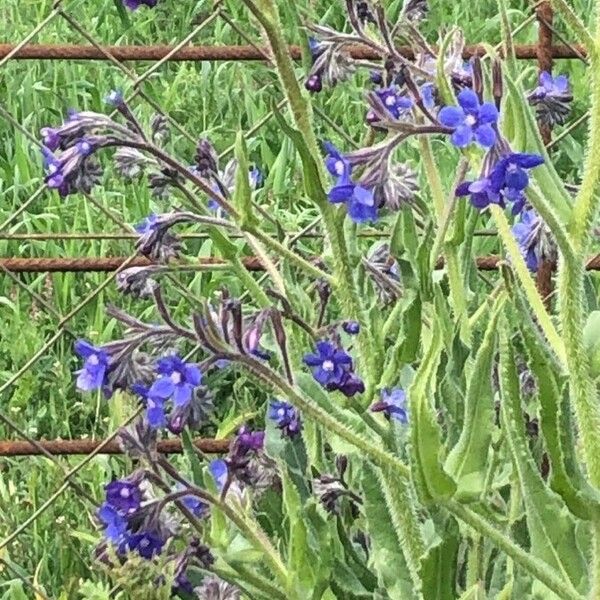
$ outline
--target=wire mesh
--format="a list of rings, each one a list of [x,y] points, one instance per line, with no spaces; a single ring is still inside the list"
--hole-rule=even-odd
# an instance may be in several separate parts
[[[109,45],[97,39],[91,30],[80,23],[76,15],[77,2],[69,4],[64,0],[57,0],[51,9],[18,44],[0,44],[0,69],[17,60],[103,61],[115,67],[129,83],[128,100],[144,103],[157,113],[163,115],[184,140],[195,144],[196,137],[188,132],[182,124],[186,115],[174,116],[162,108],[152,88],[153,77],[167,64],[200,63],[204,61],[254,61],[266,67],[266,81],[258,93],[273,91],[273,80],[268,76],[269,54],[261,44],[259,32],[249,32],[239,26],[220,0],[179,41],[166,45]],[[8,256],[0,259],[1,276],[32,297],[33,302],[52,319],[52,331],[37,350],[0,384],[0,397],[16,386],[65,334],[74,338],[77,334],[69,323],[105,292],[119,272],[128,266],[148,264],[148,260],[132,252],[127,256]],[[94,458],[104,453],[111,454],[119,451],[116,439],[118,428],[137,417],[137,411],[98,440],[38,440],[1,409],[0,422],[19,439],[0,441],[0,456],[42,456],[61,473],[58,484],[24,521],[14,525],[0,542],[0,578],[4,569],[18,579],[40,598],[50,598],[34,574],[29,574],[9,559],[5,551],[70,489],[75,491],[75,499],[86,509],[88,519],[93,519],[94,494],[77,478]],[[0,240],[26,245],[27,251],[37,254],[35,244],[49,241],[69,244],[75,241],[131,243],[136,237],[132,227],[100,199],[89,193],[80,198],[95,216],[89,222],[109,223],[118,228],[117,232],[93,231],[25,232],[17,230],[38,214],[33,210],[46,193],[45,185],[39,185],[0,225]],[[585,49],[569,42],[558,31],[549,1],[533,2],[531,13],[513,32],[517,32],[537,22],[539,29],[538,44],[517,44],[517,56],[522,59],[536,59],[540,70],[551,71],[554,59],[576,59],[586,63]],[[107,272],[108,276],[65,311],[57,309],[50,298],[20,277],[19,273],[66,272]],[[241,43],[220,46],[192,44],[208,27],[219,22],[226,24]],[[33,43],[41,33],[57,20],[67,25],[81,43],[57,44]],[[31,144],[40,145],[36,137],[19,117],[0,103],[0,116]],[[550,150],[586,120],[588,114],[582,114],[553,138],[550,128],[541,128],[544,141]],[[284,243],[292,245],[304,238],[320,237],[318,218],[299,230],[284,232]],[[547,303],[552,295],[552,274],[555,264],[545,263],[537,276],[538,290]],[[358,143],[324,111],[317,106],[315,112],[318,118],[354,146]],[[274,115],[270,111],[244,130],[249,138],[267,125]],[[198,447],[207,452],[223,452],[227,441],[197,440]],[[481,269],[495,270],[502,259],[496,255],[477,258],[477,266]],[[465,57],[487,54],[487,45],[478,44],[465,47]],[[163,452],[181,452],[181,446],[177,440],[161,441]],[[351,50],[356,58],[375,58],[371,50],[357,47]],[[248,270],[261,270],[261,262],[255,257],[244,258]],[[600,257],[592,257],[586,267],[591,270],[600,270]],[[212,266],[222,264],[218,259],[202,258],[198,266]],[[359,234],[365,237],[384,237],[386,232],[366,230]],[[84,455],[84,459],[71,464],[61,456]],[[292,57],[300,59],[300,49],[296,46],[289,46]],[[144,60],[153,63],[138,74],[136,70]],[[269,212],[256,205],[265,218],[273,219]],[[186,237],[202,240],[205,235],[195,233]],[[221,159],[234,150],[232,145],[222,152]],[[277,111],[285,105],[280,98],[276,105]],[[401,52],[410,57],[411,49],[403,48]],[[480,235],[494,235],[494,231],[483,231]],[[127,61],[136,61],[134,68]]]

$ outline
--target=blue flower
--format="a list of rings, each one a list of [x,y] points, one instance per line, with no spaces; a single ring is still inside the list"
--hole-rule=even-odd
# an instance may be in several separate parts
[[[152,232],[156,227],[158,223],[158,217],[155,213],[151,213],[142,221],[134,226],[135,231],[143,235],[144,234]]]
[[[346,203],[349,216],[355,222],[360,223],[377,220],[377,209],[373,191],[353,182],[351,178],[352,167],[349,161],[331,143],[327,142],[324,145],[327,152],[325,163],[328,172],[337,177],[337,181],[328,194],[328,198],[331,203]]]
[[[470,195],[470,199],[473,206],[481,211],[490,204],[497,204],[502,207],[505,207],[504,198],[500,193],[500,189],[493,185],[492,180],[488,177],[473,181],[462,182],[456,189],[455,193],[457,197],[466,196]]]
[[[106,502],[121,514],[126,515],[135,512],[140,508],[143,496],[138,484],[127,480],[115,480],[105,486],[106,498]]]
[[[209,470],[218,489],[222,491],[226,483],[228,476],[228,470],[227,463],[222,459],[214,459],[209,464]]]
[[[107,540],[117,544],[123,541],[128,525],[126,519],[112,506],[108,503],[103,503],[97,512],[98,517],[104,527],[104,533]]]
[[[363,393],[365,389],[364,383],[361,378],[351,371],[347,371],[344,376],[340,384],[336,388],[347,397],[351,397],[358,393]]]
[[[400,388],[395,388],[391,390],[387,389],[382,390],[379,402],[376,403],[371,406],[371,412],[383,412],[387,419],[392,418],[404,424],[408,423],[408,415],[406,407],[406,393]]]
[[[125,542],[120,549],[123,550],[136,551],[143,558],[148,559],[148,560],[161,553],[165,542],[163,538],[157,534],[150,532],[139,532],[128,536]]]
[[[352,358],[343,350],[338,348],[330,342],[323,340],[316,343],[317,353],[306,354],[303,359],[304,363],[312,368],[313,377],[324,387],[341,385],[347,371],[352,366]]]
[[[199,518],[206,516],[208,514],[209,508],[208,504],[204,502],[196,496],[191,494],[184,496],[180,499],[184,506],[195,516]],[[184,489],[181,484],[177,486],[176,491],[181,491]]]
[[[43,144],[48,150],[53,151],[57,150],[60,146],[61,138],[59,131],[55,128],[49,127],[45,127],[40,130],[43,140]]]
[[[399,93],[397,89],[393,86],[391,87],[378,89],[375,93],[390,114],[394,119],[398,119],[409,110],[413,107],[413,101],[409,98]]]
[[[347,334],[352,335],[357,335],[360,331],[360,324],[356,321],[351,320],[347,321],[343,321],[342,328]]]
[[[454,130],[451,137],[452,144],[463,149],[475,140],[482,146],[486,148],[492,147],[496,140],[496,133],[493,125],[497,122],[499,115],[496,106],[492,103],[480,103],[476,93],[469,89],[464,89],[457,96],[459,106],[446,106],[441,109],[438,116],[440,123]]]
[[[122,0],[123,5],[129,9],[133,11],[137,10],[141,6],[146,6],[152,8],[156,6],[158,0]]]
[[[152,399],[157,405],[168,399],[172,399],[175,408],[187,406],[191,400],[193,390],[200,385],[202,378],[201,372],[196,365],[186,363],[179,357],[174,355],[159,360],[156,371],[161,375],[152,385],[148,393],[148,404]]]
[[[542,222],[540,218],[534,210],[530,209],[521,213],[521,221],[512,227],[512,231],[518,243],[521,252],[530,271],[535,272],[538,270],[539,262],[539,235],[541,231]]]
[[[569,83],[568,77],[564,75],[560,75],[553,77],[548,71],[542,71],[539,76],[539,86],[530,94],[529,98],[533,100],[542,100],[549,96],[559,96],[561,97],[570,94]]]
[[[84,359],[84,364],[82,369],[78,371],[77,384],[78,389],[85,391],[91,391],[102,388],[106,383],[106,376],[109,364],[109,357],[107,352],[101,348],[96,347],[84,340],[80,339],[74,343],[74,349],[77,355]]]
[[[281,401],[271,401],[269,406],[268,417],[270,419],[276,424],[277,428],[281,430],[282,436],[286,436],[291,438],[297,435],[301,431],[302,427],[301,421],[297,410],[291,404]]]

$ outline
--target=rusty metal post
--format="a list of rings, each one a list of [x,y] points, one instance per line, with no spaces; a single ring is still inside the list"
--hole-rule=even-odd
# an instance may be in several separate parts
[[[536,14],[539,26],[538,41],[538,67],[540,74],[543,70],[552,73],[553,61],[552,43],[553,34],[552,30],[553,12],[550,1],[546,1],[538,6],[536,10]],[[549,312],[552,308],[553,276],[553,265],[551,261],[543,258],[540,262],[536,277],[537,288]],[[545,145],[550,144],[552,137],[551,126],[540,122],[538,124],[543,141]]]

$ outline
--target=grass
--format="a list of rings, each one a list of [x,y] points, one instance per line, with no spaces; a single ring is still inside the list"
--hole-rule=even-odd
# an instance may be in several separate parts
[[[108,301],[127,306],[110,285],[69,322],[67,332],[19,379],[0,394],[0,410],[33,438],[105,437],[131,411],[131,400],[120,396],[110,402],[75,393],[72,372],[78,367],[72,355],[73,336],[83,336],[102,343],[119,334],[114,321],[103,312]],[[274,74],[262,63],[167,63],[150,76],[140,88],[190,133],[191,139],[173,129],[172,150],[192,162],[195,137],[208,136],[221,152],[230,147],[239,128],[246,130],[261,120],[281,97]],[[41,126],[60,121],[68,107],[104,111],[103,97],[111,88],[134,89],[128,76],[108,62],[11,60],[0,69],[0,106],[35,137]],[[89,504],[70,489],[0,554],[0,558],[53,597],[76,598],[80,579],[92,577],[90,553],[95,539]],[[0,273],[0,383],[7,380],[55,333],[57,322],[102,282],[105,274],[20,275],[21,286]],[[104,185],[93,191],[94,204],[80,195],[63,200],[45,191],[1,233],[55,233],[74,232],[117,233],[123,230],[118,223],[133,224],[153,210],[167,210],[171,204],[154,201],[143,184],[123,184],[107,170]],[[190,32],[199,16],[210,12],[212,3],[163,0],[158,10],[125,14],[118,0],[65,1],[62,8],[101,44],[174,44]],[[271,120],[248,142],[252,160],[269,174],[259,200],[286,230],[299,230],[317,214],[303,197],[294,151]],[[0,539],[10,534],[61,485],[63,470],[45,458],[0,460]],[[0,224],[9,219],[41,184],[41,169],[38,148],[25,133],[0,116]],[[428,39],[435,41],[437,31],[456,23],[465,28],[467,41],[499,41],[499,20],[494,2],[432,0]],[[0,256],[84,256],[129,255],[134,247],[132,241],[61,240],[35,241],[0,239]],[[362,87],[365,78],[315,98],[315,103],[357,143],[364,137]],[[0,4],[0,42],[17,43],[51,12],[52,0],[3,0]],[[99,497],[104,483],[124,467],[121,459],[96,457],[77,478],[92,496]],[[582,154],[584,127],[565,139],[555,157],[565,177],[575,183]],[[236,414],[252,413],[253,404],[241,381],[223,384],[219,410],[233,419]],[[341,2],[304,0],[295,3],[303,16],[333,25],[342,24]],[[34,40],[40,43],[86,43],[64,18],[56,16]],[[196,36],[195,44],[246,43],[227,23],[218,18]],[[586,85],[583,65],[576,61],[561,61],[556,68],[571,74],[576,99],[574,116],[585,112]],[[227,275],[216,277],[180,275],[182,283],[196,296],[207,296],[219,285],[236,285]],[[0,563],[0,598],[19,598],[15,574]],[[257,29],[236,1],[225,4],[234,21],[257,40]],[[514,27],[528,15],[527,1],[511,2]],[[142,122],[149,122],[154,110],[139,97],[133,104]],[[326,121],[318,120],[319,136],[345,143]],[[211,254],[210,241],[192,241],[186,246],[192,254]],[[452,180],[456,158],[450,151],[441,169],[446,183]],[[519,42],[535,42],[536,26],[529,26],[516,37]],[[479,239],[480,254],[497,251],[496,239]],[[579,14],[590,15],[592,0],[574,2]],[[152,65],[147,62],[126,65],[138,77]],[[281,1],[285,23],[294,23],[288,2]],[[0,423],[0,439],[15,437],[12,431]],[[298,43],[300,32],[291,26],[286,38]],[[418,150],[411,146],[404,152],[418,165]],[[42,297],[48,306],[32,301],[30,291]],[[60,461],[68,469],[77,464],[77,458]],[[527,78],[535,79],[534,64],[528,64]],[[183,311],[187,299],[171,299]],[[401,3],[397,0],[387,3],[393,12]],[[312,241],[304,247],[317,248]]]

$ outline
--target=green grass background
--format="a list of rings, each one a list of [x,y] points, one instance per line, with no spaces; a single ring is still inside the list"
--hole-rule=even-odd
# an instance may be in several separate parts
[[[129,307],[110,285],[68,323],[69,331],[0,396],[0,411],[35,439],[102,437],[115,428],[131,410],[131,401],[119,396],[109,402],[92,395],[82,396],[74,390],[73,334],[104,343],[121,333],[115,323],[105,315],[105,305],[110,301]],[[185,63],[163,64],[140,88],[193,137],[208,136],[220,152],[229,149],[239,128],[247,130],[267,115],[273,102],[282,99],[274,74],[261,63]],[[10,61],[0,69],[0,110],[6,111],[28,132],[37,138],[41,126],[59,122],[68,108],[104,111],[103,97],[114,87],[130,93],[133,82],[112,63],[96,61]],[[95,533],[89,505],[69,490],[0,554],[0,558],[52,595],[76,599],[80,580],[96,577],[90,566]],[[32,300],[31,293],[0,272],[0,385],[9,379],[56,331],[56,323],[107,277],[102,274],[19,275],[20,282],[43,299],[51,309]],[[94,203],[79,195],[64,200],[46,190],[0,233],[118,233],[122,230],[108,215],[131,225],[152,211],[168,210],[177,201],[156,202],[142,183],[123,183],[107,170],[103,185],[92,192]],[[160,0],[157,9],[126,13],[118,0],[65,0],[61,7],[101,44],[175,44],[189,33],[201,17],[212,12],[211,1]],[[304,200],[294,152],[271,120],[248,140],[252,160],[268,173],[266,184],[257,199],[285,228],[294,232],[315,218],[315,210]],[[45,458],[0,459],[0,540],[11,533],[61,485],[63,470]],[[21,131],[0,114],[0,224],[4,223],[39,187],[43,178],[38,147]],[[431,41],[455,23],[464,28],[467,41],[499,42],[499,20],[495,1],[433,0],[425,32]],[[0,237],[0,256],[48,257],[128,255],[133,250],[133,240],[11,240]],[[314,103],[352,139],[358,143],[365,133],[362,89],[366,79],[362,74],[338,89],[317,95]],[[18,43],[52,11],[52,0],[0,0],[0,43]],[[240,415],[252,414],[255,407],[240,379],[224,386],[219,411],[225,422],[222,432]],[[122,459],[98,457],[83,469],[77,480],[95,497],[100,499],[103,484],[124,467]],[[580,127],[562,143],[555,156],[566,179],[576,183],[586,127]],[[292,4],[306,19],[334,26],[343,26],[341,2],[298,0]],[[58,15],[34,38],[33,43],[88,43],[65,19]],[[558,61],[555,70],[570,73],[575,94],[574,117],[586,111],[585,66],[579,61]],[[218,18],[196,35],[195,44],[246,43],[226,22]],[[180,279],[194,296],[207,295],[219,285],[236,285],[228,276],[182,275]],[[0,561],[0,598],[32,597],[28,591],[21,594],[13,573]],[[237,0],[224,3],[227,14],[255,40],[259,32]],[[195,143],[173,129],[170,149],[191,164]],[[296,43],[301,39],[289,2],[280,0],[287,38]],[[452,180],[456,157],[438,141],[441,172],[447,182]],[[511,0],[510,18],[515,27],[531,13],[527,2]],[[319,135],[335,140],[343,148],[351,148],[330,123],[318,118]],[[149,122],[154,110],[139,96],[132,105],[142,122]],[[191,254],[211,254],[210,242],[194,240],[186,244]],[[534,42],[538,32],[533,24],[517,35],[518,42]],[[591,13],[592,0],[576,0],[573,4],[584,18]],[[477,252],[486,253],[498,249],[493,240],[478,240]],[[152,64],[140,62],[126,65],[139,77]],[[524,61],[525,75],[533,84],[536,64]],[[15,438],[14,432],[0,423],[0,439]],[[189,299],[173,296],[181,313],[188,309]],[[147,302],[133,309],[152,318]],[[405,152],[418,165],[418,154],[410,146]],[[393,15],[402,2],[386,2]],[[78,462],[72,459],[61,461],[68,469]],[[570,37],[560,21],[556,28]]]

